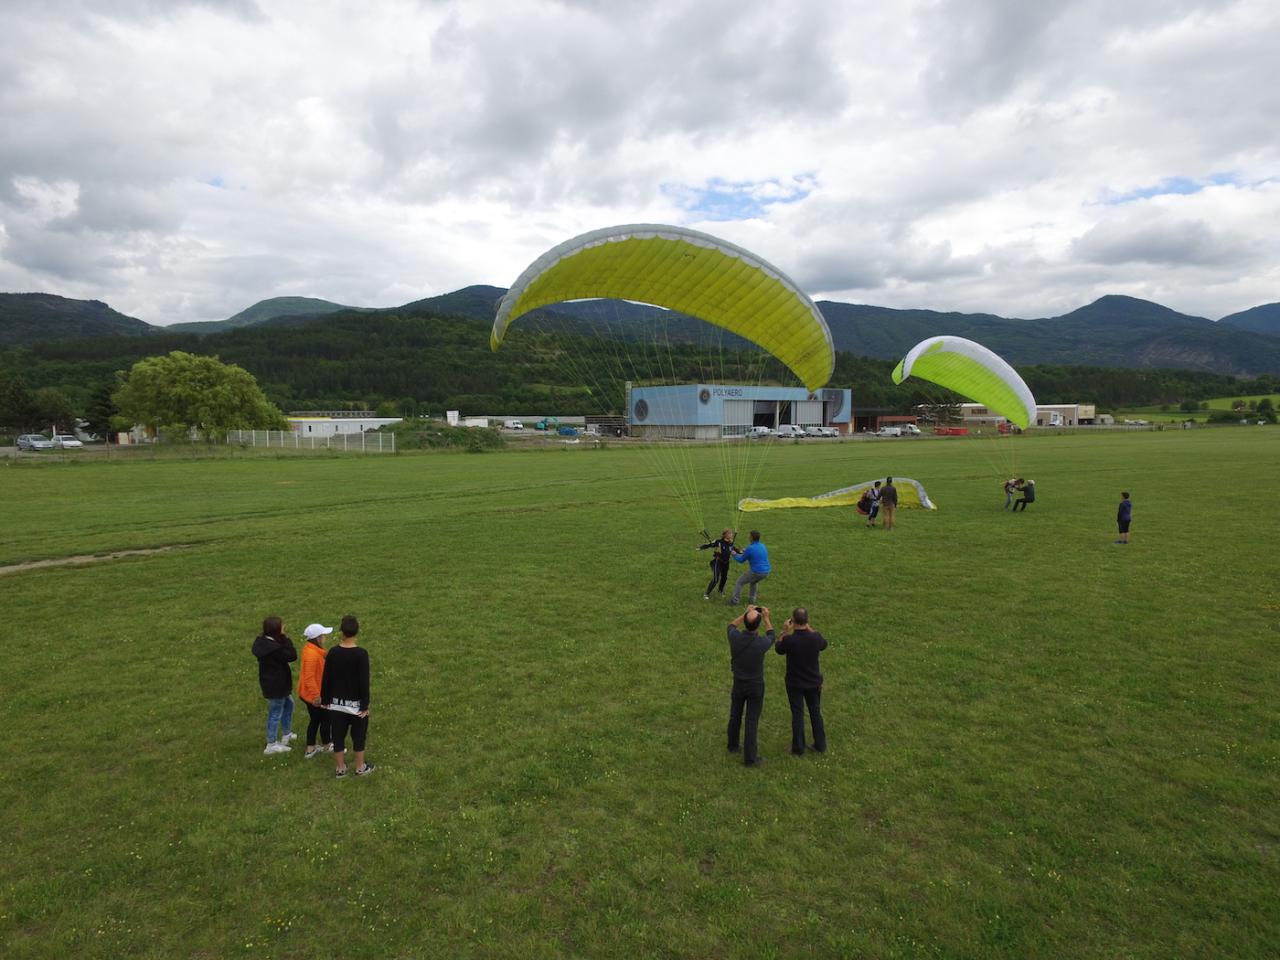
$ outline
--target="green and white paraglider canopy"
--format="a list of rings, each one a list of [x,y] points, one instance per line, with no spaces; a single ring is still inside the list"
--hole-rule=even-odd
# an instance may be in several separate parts
[[[915,345],[897,366],[892,375],[893,383],[900,383],[909,376],[914,376],[951,390],[987,407],[1024,430],[1036,419],[1036,402],[1029,388],[1016,371],[1004,360],[981,344],[956,336],[935,336]]]

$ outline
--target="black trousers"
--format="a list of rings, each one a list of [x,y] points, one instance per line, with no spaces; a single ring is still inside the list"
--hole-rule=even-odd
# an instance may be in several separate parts
[[[306,734],[306,743],[308,747],[315,746],[318,741],[321,745],[331,743],[331,711],[307,702],[307,707],[309,718]],[[320,738],[317,742],[317,733]]]
[[[710,595],[718,583],[719,592],[722,594],[726,584],[729,568],[727,564],[721,565],[717,563],[713,563],[712,568],[712,576],[704,593]]]
[[[804,754],[806,748],[804,724],[804,712],[807,705],[813,736],[814,749],[820,752],[826,751],[825,727],[821,713],[821,687],[806,689],[797,688],[788,686],[786,689],[791,712],[792,738],[791,750],[796,755]]]
[[[1024,513],[1027,505],[1027,504],[1035,501],[1030,501],[1025,498],[1020,498],[1014,502],[1013,511],[1018,512],[1020,506]]]
[[[764,696],[764,681],[741,681],[735,679],[732,688],[729,720],[727,734],[727,745],[729,750],[736,751],[739,746],[739,737],[745,709],[745,733],[742,742],[744,764],[752,764],[758,756],[758,725],[762,711]]]
[[[350,730],[353,749],[358,752],[364,752],[368,726],[368,716],[360,717],[340,711],[331,711],[331,726],[335,753],[345,752],[345,742],[348,729]]]

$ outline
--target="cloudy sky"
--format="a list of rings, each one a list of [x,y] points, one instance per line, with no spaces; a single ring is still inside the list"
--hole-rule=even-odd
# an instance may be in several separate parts
[[[770,260],[817,298],[1028,316],[1057,315],[1107,293],[1127,293],[1210,318],[1280,298],[1280,87],[1269,67],[1280,47],[1280,3],[1170,0],[892,0],[880,3],[625,0],[348,2],[333,0],[6,0],[0,7],[0,291],[40,291],[100,300],[151,323],[222,319],[267,296],[309,295],[354,305],[388,306],[482,282],[506,287],[539,252],[582,231],[624,222],[679,223],[733,240]]]

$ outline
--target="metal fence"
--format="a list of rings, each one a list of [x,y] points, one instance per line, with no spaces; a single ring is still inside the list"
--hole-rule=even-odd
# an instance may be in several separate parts
[[[233,430],[228,433],[227,441],[229,445],[264,448],[306,450],[310,449],[373,453],[395,453],[395,435],[390,433],[341,433],[326,437],[305,436],[291,430]]]

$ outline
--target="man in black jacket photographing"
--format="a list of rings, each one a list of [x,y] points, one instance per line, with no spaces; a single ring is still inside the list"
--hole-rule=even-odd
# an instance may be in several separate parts
[[[742,744],[744,764],[749,767],[756,766],[762,762],[757,750],[757,735],[764,697],[764,656],[775,641],[768,607],[749,606],[744,614],[732,621],[727,628],[733,679],[727,745],[730,752],[739,750],[739,737],[745,709],[746,726]],[[758,631],[763,623],[765,633],[762,637]]]

